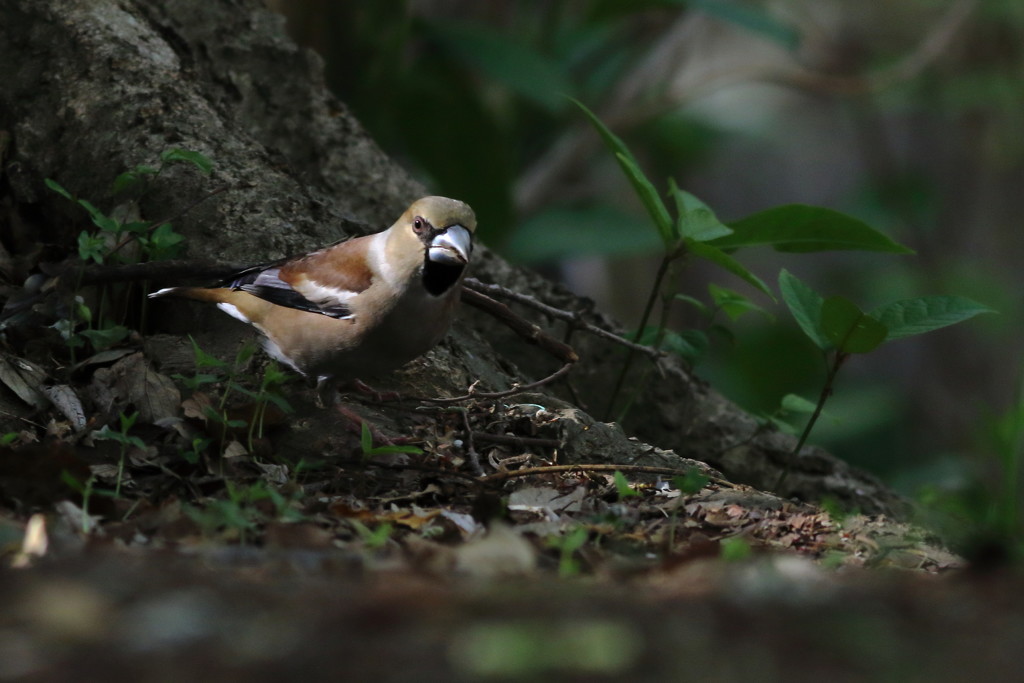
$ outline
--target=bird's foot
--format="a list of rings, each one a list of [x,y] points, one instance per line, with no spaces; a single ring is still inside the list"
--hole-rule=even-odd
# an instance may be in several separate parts
[[[380,391],[370,386],[358,379],[351,381],[351,387],[360,393],[371,397],[374,401],[382,403],[398,401],[402,399],[401,393],[396,391]]]

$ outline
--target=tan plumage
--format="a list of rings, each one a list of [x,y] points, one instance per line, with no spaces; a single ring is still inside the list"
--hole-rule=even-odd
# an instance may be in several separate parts
[[[215,288],[175,287],[158,291],[149,296],[178,296],[215,303],[224,311],[256,327],[264,335],[266,351],[303,374],[323,380],[364,378],[390,371],[429,350],[446,334],[458,303],[460,287],[471,253],[476,220],[471,208],[463,202],[443,197],[426,197],[415,201],[389,230],[348,240],[305,255],[245,269]]]

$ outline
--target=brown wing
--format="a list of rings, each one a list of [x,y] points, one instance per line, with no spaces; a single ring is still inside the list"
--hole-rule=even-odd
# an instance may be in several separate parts
[[[364,238],[355,238],[307,255],[243,271],[230,281],[229,286],[280,306],[321,314],[336,318],[349,318],[352,314],[347,302],[355,295],[367,289],[372,281],[372,274],[366,263],[368,241]]]
[[[301,292],[303,283],[313,283],[316,287],[354,294],[359,293],[369,288],[372,282],[373,274],[367,262],[367,253],[372,235],[349,240],[289,261],[281,265],[279,278]]]

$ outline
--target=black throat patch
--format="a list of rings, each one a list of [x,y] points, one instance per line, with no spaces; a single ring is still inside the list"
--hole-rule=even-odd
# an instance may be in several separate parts
[[[457,282],[465,267],[464,265],[453,265],[437,263],[427,259],[423,269],[423,284],[428,293],[433,296],[439,296],[447,292]]]

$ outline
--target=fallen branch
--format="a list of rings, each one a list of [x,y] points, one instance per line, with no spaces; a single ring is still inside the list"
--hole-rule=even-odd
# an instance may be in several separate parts
[[[574,363],[580,359],[572,347],[555,339],[546,333],[538,326],[525,320],[514,312],[507,306],[497,301],[478,290],[464,287],[462,291],[462,297],[464,302],[488,313],[503,323],[530,343],[536,344],[556,357],[566,363]]]
[[[579,329],[647,355],[656,360],[664,355],[664,352],[648,346],[638,344],[605,329],[584,321],[579,313],[556,308],[540,301],[532,296],[513,291],[500,285],[484,283],[473,278],[467,278],[464,282],[464,291],[469,291],[496,296],[514,301],[532,308],[551,318],[567,322],[575,329]]]
[[[449,398],[432,397],[422,398],[416,398],[415,400],[443,405],[452,403],[456,403],[479,398],[492,399],[502,398],[538,388],[559,379],[571,369],[575,361],[571,361],[562,366],[559,370],[542,379],[528,384],[522,385],[515,383],[507,390],[496,392],[482,392],[475,389],[477,383],[472,384],[465,395]]]

